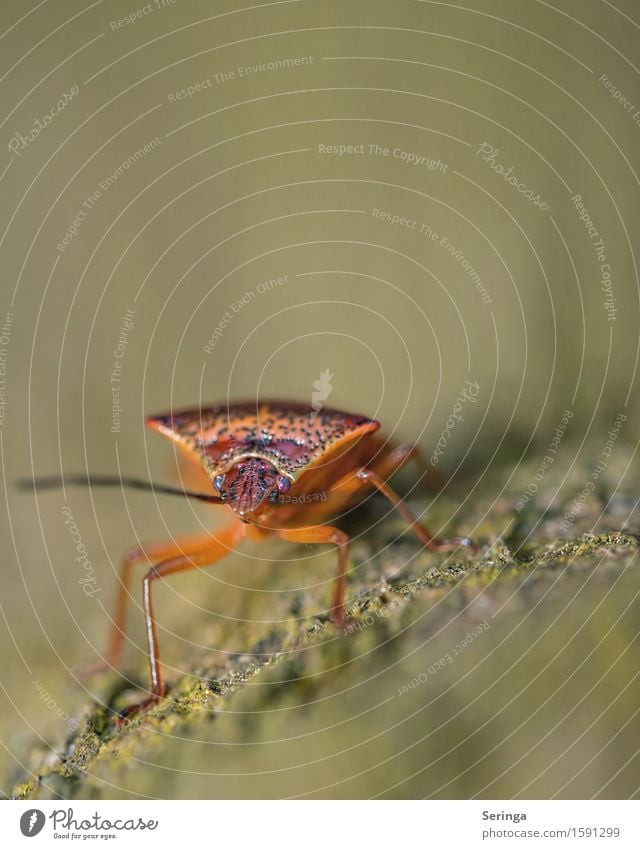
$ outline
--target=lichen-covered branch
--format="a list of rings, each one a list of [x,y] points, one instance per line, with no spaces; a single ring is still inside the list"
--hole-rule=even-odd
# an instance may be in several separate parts
[[[122,726],[115,721],[117,712],[132,694],[125,684],[114,676],[104,675],[104,701],[86,705],[81,724],[57,752],[35,750],[32,754],[32,776],[17,782],[13,792],[14,798],[83,798],[86,792],[84,785],[95,769],[109,763],[118,764],[151,746],[162,746],[163,737],[186,733],[205,718],[215,718],[218,709],[267,669],[288,663],[303,647],[326,640],[333,645],[336,632],[326,619],[301,615],[291,625],[274,627],[243,654],[229,660],[224,674],[194,664],[193,674],[184,676],[171,687],[168,697],[147,714]],[[392,622],[401,623],[410,612],[416,613],[458,584],[475,591],[526,575],[535,576],[572,567],[589,570],[603,561],[622,567],[632,558],[638,547],[637,537],[621,532],[577,536],[564,542],[543,540],[516,554],[505,541],[500,541],[471,557],[456,556],[443,564],[441,556],[419,551],[408,539],[389,547],[379,557],[384,572],[385,561],[413,552],[412,575],[384,580],[365,590],[351,606],[346,633],[339,636],[347,655],[351,644],[354,651],[365,630],[379,628]],[[359,556],[369,556],[380,541],[380,533],[359,545]],[[289,675],[290,696],[297,686],[295,676]],[[254,704],[259,707],[261,694],[258,689]]]

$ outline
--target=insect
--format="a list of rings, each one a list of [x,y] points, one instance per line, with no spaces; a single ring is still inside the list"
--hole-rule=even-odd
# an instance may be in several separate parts
[[[123,557],[113,622],[103,666],[118,667],[122,654],[127,604],[133,568],[138,563],[152,564],[143,578],[143,598],[149,661],[149,695],[142,703],[126,708],[120,715],[122,719],[143,713],[165,696],[166,688],[161,663],[153,601],[153,587],[157,581],[180,572],[214,565],[246,539],[263,540],[274,535],[293,543],[332,544],[337,547],[337,565],[329,618],[338,628],[345,625],[345,585],[348,568],[349,535],[330,522],[375,489],[392,503],[419,541],[428,548],[447,552],[459,547],[476,548],[469,539],[438,540],[416,518],[386,480],[410,459],[421,460],[418,450],[410,444],[392,448],[378,433],[380,423],[364,416],[328,408],[283,401],[265,401],[214,405],[148,417],[145,425],[172,440],[187,459],[203,468],[212,484],[211,494],[189,492],[127,479],[92,479],[64,478],[65,483],[123,484],[183,495],[223,506],[230,512],[228,523],[216,532],[186,536],[129,549]],[[35,481],[45,487],[61,480]]]

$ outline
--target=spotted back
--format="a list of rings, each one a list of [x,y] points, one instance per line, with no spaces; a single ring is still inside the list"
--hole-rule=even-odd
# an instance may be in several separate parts
[[[211,477],[230,468],[243,456],[256,456],[269,460],[279,472],[294,479],[302,472],[318,464],[330,453],[364,434],[377,430],[380,423],[364,416],[327,408],[316,411],[313,407],[295,402],[277,401],[262,401],[206,406],[201,409],[180,411],[147,418],[146,424],[176,442],[181,450],[194,460],[200,462]]]

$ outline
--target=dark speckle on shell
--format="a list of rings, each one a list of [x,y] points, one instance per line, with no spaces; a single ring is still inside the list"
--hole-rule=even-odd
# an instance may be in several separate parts
[[[293,402],[267,401],[258,403],[248,402],[226,405],[218,404],[198,410],[187,410],[148,418],[146,424],[159,430],[187,449],[194,452],[212,476],[231,467],[239,457],[248,454],[266,458],[280,471],[292,476],[315,463],[327,451],[342,439],[357,432],[365,432],[377,429],[378,423],[366,417],[325,407],[317,412],[310,406]]]

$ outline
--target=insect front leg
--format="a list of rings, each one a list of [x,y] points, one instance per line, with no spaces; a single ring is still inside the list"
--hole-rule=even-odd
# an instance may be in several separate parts
[[[212,536],[208,533],[189,535],[158,543],[144,543],[127,551],[123,557],[120,568],[119,583],[113,617],[106,648],[104,655],[99,661],[80,668],[75,673],[82,680],[108,668],[117,668],[123,653],[127,607],[131,595],[130,588],[133,568],[136,564],[144,562],[150,565],[181,556],[191,556],[200,551],[211,547]]]
[[[143,598],[148,649],[150,678],[149,689],[150,696],[141,703],[127,708],[119,715],[122,720],[144,712],[154,705],[165,695],[166,689],[161,667],[156,624],[153,603],[152,588],[155,581],[176,573],[213,565],[231,551],[245,535],[245,524],[236,521],[216,532],[215,536],[209,535],[207,546],[187,556],[183,554],[166,560],[151,568],[143,579]]]
[[[331,543],[338,546],[338,560],[334,586],[333,597],[329,615],[331,621],[337,628],[344,629],[346,621],[346,613],[344,603],[346,579],[348,564],[348,556],[349,536],[337,528],[327,525],[313,526],[279,531],[279,536],[285,540],[298,543]]]

